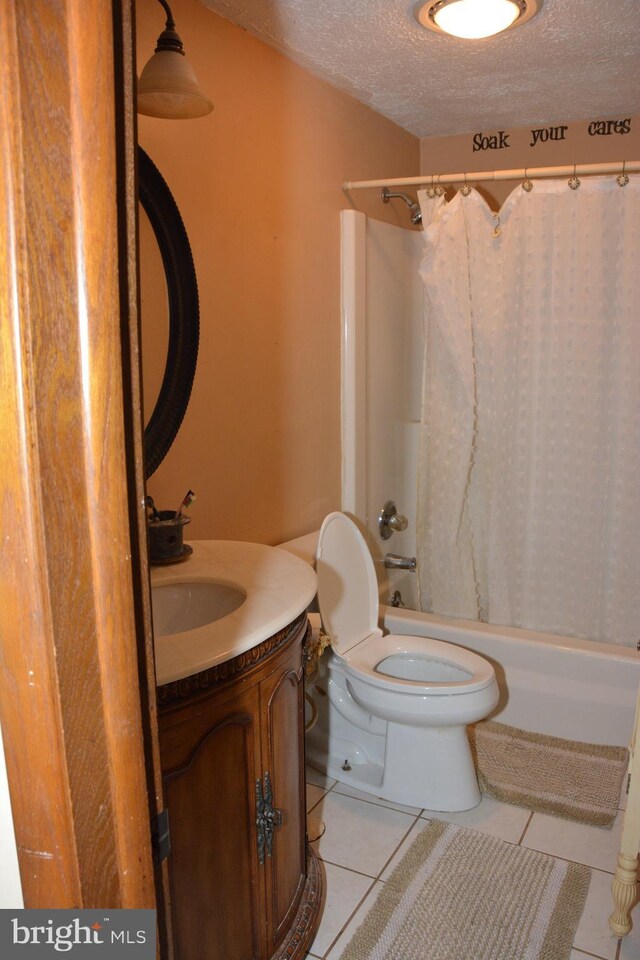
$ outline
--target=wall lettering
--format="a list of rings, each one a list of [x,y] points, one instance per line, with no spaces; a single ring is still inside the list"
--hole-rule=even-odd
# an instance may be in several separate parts
[[[473,136],[473,152],[482,151],[490,149],[493,150],[507,148],[511,147],[508,141],[509,134],[504,131],[500,131],[495,135],[483,135],[481,131]]]
[[[623,135],[630,132],[631,124],[631,118],[627,118],[620,120],[597,120],[589,123],[587,130],[590,136],[608,136],[614,133]]]
[[[532,139],[529,146],[533,147],[540,143],[544,143],[550,140],[555,141],[564,140],[568,127],[565,125],[561,126],[547,127],[531,130]]]
[[[590,137],[620,135],[631,133],[633,117],[585,121],[585,127],[578,123],[572,124],[552,125],[526,129],[500,130],[494,133],[477,132],[471,136],[472,152],[494,151],[515,148],[515,152],[519,153],[524,150],[528,135],[528,147],[533,150],[542,144],[562,142],[566,142],[577,135],[581,127],[587,131]]]

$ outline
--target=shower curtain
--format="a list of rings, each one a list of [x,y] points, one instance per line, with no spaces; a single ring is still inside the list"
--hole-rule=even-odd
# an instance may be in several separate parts
[[[537,181],[529,194],[518,184],[496,216],[477,191],[435,201],[422,192],[425,250],[421,271],[426,290],[426,339],[418,491],[418,567],[422,609],[445,615],[629,645],[640,637],[640,177],[620,187],[614,177],[585,178],[575,191],[564,181]]]

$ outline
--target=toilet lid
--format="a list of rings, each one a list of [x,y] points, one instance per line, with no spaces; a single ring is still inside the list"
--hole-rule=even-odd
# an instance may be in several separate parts
[[[324,629],[330,638],[335,651],[340,655],[365,638],[379,632],[378,625],[379,596],[374,564],[364,538],[353,522],[346,515],[335,511],[326,517],[321,528],[318,541],[316,568],[318,583],[318,603]]]

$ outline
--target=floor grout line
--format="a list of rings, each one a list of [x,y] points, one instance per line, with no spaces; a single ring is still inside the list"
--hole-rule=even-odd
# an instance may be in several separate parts
[[[530,850],[566,863],[575,864],[585,866],[591,870],[599,872],[607,875],[613,877],[615,872],[614,870],[610,871],[598,866],[579,860],[574,860],[566,856],[561,856],[557,854],[549,852],[545,850],[540,850],[536,847],[532,847],[525,845],[522,849]]]
[[[417,822],[421,819],[419,815],[414,818],[413,822],[409,827],[379,872],[376,879],[381,879],[381,875],[387,868],[389,864],[397,854],[400,848],[404,843],[410,833],[416,825]]]
[[[593,958],[593,960],[607,960],[607,958],[599,954],[595,954],[577,947],[573,944],[572,950],[581,955],[589,958]]]
[[[337,795],[346,797],[350,799],[357,800],[407,815],[420,817],[424,812],[426,808],[415,808],[418,812],[414,814],[410,809],[400,809],[403,805],[399,804],[395,805],[389,805],[390,801],[386,803],[380,802],[383,798],[376,797],[372,794],[367,796],[360,796],[356,797],[348,793],[344,793],[335,789],[341,782],[337,780],[328,788],[324,788],[305,780],[306,785],[318,787],[318,789],[324,789],[325,793],[316,803],[320,803],[329,792],[333,792]]]
[[[530,825],[534,815],[533,811],[530,811],[530,813],[521,835],[518,841],[518,846],[521,846],[523,840],[525,836]]]
[[[334,782],[331,787],[322,787],[317,784],[310,783],[310,782],[305,780],[305,794],[306,792],[306,787],[311,786],[315,787],[318,789],[324,790],[324,792],[315,803],[315,804],[306,811],[307,815],[313,810],[324,800],[328,793],[332,792],[338,781]]]
[[[406,816],[415,818],[420,816],[420,814],[415,814],[412,812],[387,805],[381,803],[377,803],[373,800],[369,800],[359,797],[354,797],[348,794],[336,792],[336,796],[341,796],[351,800],[355,800],[393,812],[402,814]]]
[[[391,806],[387,803],[381,803],[377,801],[383,798],[375,798],[371,794],[371,798],[367,797],[354,797],[353,795],[336,790],[335,793],[338,796],[343,796],[349,799],[358,800],[362,802],[367,803],[409,816],[413,816],[420,817],[425,808],[420,808],[417,814],[414,813],[407,809],[398,809],[402,805]]]
[[[363,904],[372,891],[376,883],[375,878],[371,878],[372,882],[344,924],[343,924],[338,933],[330,943],[327,949],[322,956],[325,957],[329,954],[352,920],[353,920]]]
[[[378,877],[358,870],[352,867],[348,867],[342,864],[323,858],[318,851],[315,851],[316,855],[321,862],[355,874],[366,878],[374,882],[378,879]]]

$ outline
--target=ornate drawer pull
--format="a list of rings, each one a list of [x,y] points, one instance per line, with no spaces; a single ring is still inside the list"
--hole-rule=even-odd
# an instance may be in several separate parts
[[[283,818],[282,811],[272,806],[272,789],[269,771],[264,773],[264,789],[261,779],[257,778],[255,787],[256,795],[256,814],[257,842],[259,863],[263,865],[265,858],[265,850],[267,856],[272,857],[274,827],[281,825]]]

